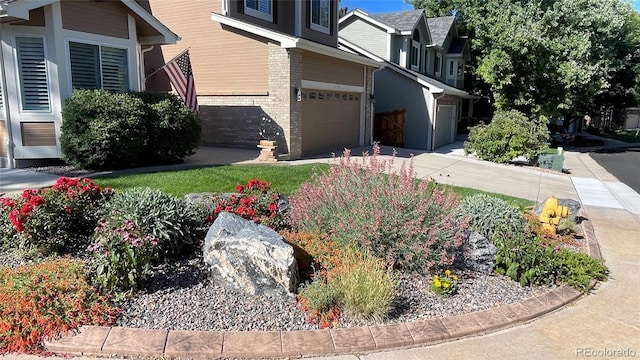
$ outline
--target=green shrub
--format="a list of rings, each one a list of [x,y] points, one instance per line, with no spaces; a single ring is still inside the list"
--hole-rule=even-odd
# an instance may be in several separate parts
[[[138,163],[138,154],[144,153],[145,140],[142,136],[145,132],[145,118],[146,110],[142,100],[127,93],[114,93],[104,90],[76,90],[65,103],[62,111],[63,121],[61,128],[60,142],[64,160],[77,167],[88,169],[111,169],[132,167]]]
[[[432,291],[438,295],[445,297],[451,296],[457,293],[458,287],[458,276],[454,274],[448,269],[441,274],[437,274],[433,276],[431,283],[431,287]]]
[[[607,278],[608,270],[602,261],[581,253],[575,253],[561,247],[557,242],[548,240],[531,233],[521,233],[501,238],[500,242],[496,243],[497,250],[496,259],[496,269],[498,273],[506,275],[518,282],[523,286],[531,284],[542,284],[565,283],[581,290],[587,289],[592,279],[603,280]]]
[[[465,198],[460,206],[458,213],[463,217],[468,217],[469,223],[473,230],[491,240],[497,236],[504,236],[505,234],[520,233],[524,232],[526,228],[526,222],[521,212],[517,209],[501,199],[483,194],[477,194]]]
[[[338,306],[338,300],[339,294],[336,288],[327,283],[325,279],[318,275],[310,282],[301,284],[298,293],[298,300],[300,309],[307,314],[306,320],[313,324],[319,324],[321,328],[326,328],[339,319],[340,313]]]
[[[58,259],[31,266],[26,266],[13,269],[0,267],[0,320],[0,353],[9,352],[23,352],[40,353],[44,351],[43,340],[53,338],[84,325],[110,325],[115,321],[117,308],[110,304],[108,299],[87,283],[83,262],[69,259]]]
[[[500,111],[496,112],[490,124],[472,127],[467,140],[464,144],[465,154],[474,153],[482,159],[499,163],[506,163],[519,156],[523,155],[531,161],[549,147],[550,135],[544,119],[530,120],[523,114],[514,110],[509,111]]]
[[[453,193],[445,194],[440,191],[428,180],[416,181],[413,176],[412,163],[404,164],[400,170],[393,170],[390,163],[377,158],[379,149],[376,145],[373,156],[367,156],[361,161],[352,160],[347,152],[328,172],[315,176],[313,181],[303,184],[291,197],[291,225],[298,230],[326,233],[333,239],[366,249],[375,256],[386,259],[388,263],[405,270],[426,273],[433,267],[446,267],[451,265],[464,242],[464,234],[468,223],[455,217],[453,210],[457,208],[459,200]]]
[[[145,102],[148,115],[144,118],[146,132],[144,138],[145,144],[144,153],[140,154],[140,164],[147,165],[169,164],[178,162],[190,155],[194,154],[200,140],[201,128],[200,121],[196,113],[187,107],[178,96],[168,93],[159,93],[142,92],[134,94]]]
[[[355,318],[372,319],[378,321],[384,318],[390,313],[399,283],[392,269],[387,267],[380,259],[365,255],[350,261],[348,266],[342,267],[331,284],[339,294],[339,299],[345,313]]]
[[[89,242],[94,229],[104,212],[104,206],[110,199],[113,193],[109,188],[102,189],[86,178],[82,179],[61,177],[52,187],[37,190],[29,189],[22,192],[21,196],[11,196],[0,199],[0,244],[5,248],[11,248],[26,251],[33,249],[43,256],[54,252],[61,253],[70,253],[85,249]]]
[[[175,95],[167,94],[132,93],[115,93],[104,90],[75,90],[65,104],[62,111],[63,121],[60,140],[64,159],[69,163],[78,167],[88,169],[110,169],[125,168],[143,165],[154,165],[178,162],[186,156],[193,154],[200,137],[200,122],[196,114],[185,106]]]
[[[132,188],[114,195],[107,208],[107,216],[103,219],[111,223],[115,220],[122,221],[128,220],[133,222],[142,234],[157,238],[159,257],[172,257],[193,251],[197,247],[196,230],[197,226],[195,210],[183,199],[166,194],[157,189],[143,188]]]

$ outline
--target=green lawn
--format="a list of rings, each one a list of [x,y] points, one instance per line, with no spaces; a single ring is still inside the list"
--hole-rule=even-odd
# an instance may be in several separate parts
[[[306,165],[232,165],[192,169],[140,174],[131,174],[93,178],[94,182],[102,187],[110,187],[114,189],[121,190],[137,187],[146,187],[157,188],[166,193],[181,197],[188,193],[207,192],[233,192],[237,184],[244,184],[250,179],[256,179],[271,182],[273,189],[285,194],[290,194],[304,182],[309,180],[316,171],[322,172],[329,168],[329,164],[310,164]],[[500,198],[520,209],[533,205],[533,201],[462,187],[452,187],[454,192],[463,198],[474,194],[483,193]]]

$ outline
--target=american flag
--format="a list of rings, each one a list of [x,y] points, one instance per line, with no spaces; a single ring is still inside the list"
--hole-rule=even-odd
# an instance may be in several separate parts
[[[196,90],[189,55],[189,51],[188,49],[177,56],[162,67],[174,87],[187,106],[197,112],[199,111]]]

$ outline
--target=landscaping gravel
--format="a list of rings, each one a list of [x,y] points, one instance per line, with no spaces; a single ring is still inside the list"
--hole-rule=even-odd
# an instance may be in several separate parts
[[[298,309],[294,297],[284,299],[245,295],[216,286],[209,277],[205,264],[200,258],[193,257],[156,268],[147,288],[129,299],[119,303],[122,313],[117,322],[117,326],[172,330],[257,330],[266,331],[315,329],[319,327],[305,322],[305,314]],[[455,296],[444,298],[431,293],[429,278],[415,276],[403,276],[394,310],[383,323],[407,322],[431,318],[459,315],[521,301],[549,291],[550,287],[522,287],[504,276],[481,274],[470,272],[458,272],[460,279],[459,291]],[[358,321],[343,317],[338,327],[348,327],[366,325],[374,322]]]

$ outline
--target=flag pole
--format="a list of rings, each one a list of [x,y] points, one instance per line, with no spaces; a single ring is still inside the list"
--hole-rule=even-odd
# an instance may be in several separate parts
[[[166,65],[167,64],[171,62],[177,58],[181,56],[188,51],[189,51],[190,47],[190,46],[188,47],[170,60],[166,62],[165,63],[164,65],[157,69],[147,76],[145,77],[145,81],[149,79],[149,78],[157,73],[163,69]]]

